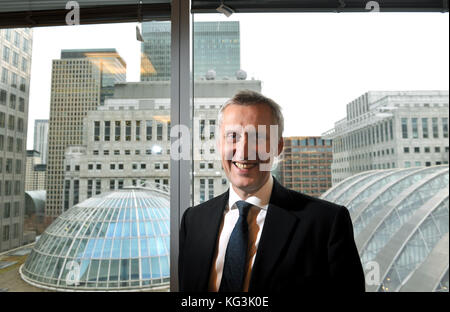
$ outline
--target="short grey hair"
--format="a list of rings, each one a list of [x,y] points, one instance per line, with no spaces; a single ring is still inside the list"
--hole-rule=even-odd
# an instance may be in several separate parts
[[[250,90],[243,90],[237,92],[234,96],[224,103],[221,107],[218,114],[218,123],[220,128],[223,117],[223,113],[226,108],[230,105],[240,105],[244,106],[257,105],[266,105],[270,107],[273,116],[278,126],[278,132],[279,138],[281,138],[284,130],[284,118],[282,114],[280,105],[273,100],[265,96],[258,92]]]

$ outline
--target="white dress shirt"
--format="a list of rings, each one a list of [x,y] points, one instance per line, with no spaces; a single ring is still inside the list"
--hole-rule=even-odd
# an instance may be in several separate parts
[[[273,179],[271,175],[267,182],[252,196],[244,200],[252,204],[247,219],[249,227],[249,242],[247,256],[247,270],[244,282],[244,291],[248,290],[250,276],[263,227],[273,186]],[[209,291],[219,291],[222,276],[226,250],[232,232],[239,217],[239,211],[235,204],[237,201],[242,200],[234,190],[232,185],[230,185],[229,192],[229,197],[228,204],[225,210],[218,236],[218,242],[209,281]]]

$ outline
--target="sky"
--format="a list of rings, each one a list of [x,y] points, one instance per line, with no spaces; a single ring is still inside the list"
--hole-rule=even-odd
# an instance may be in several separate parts
[[[234,14],[228,18],[220,14],[194,14],[194,21],[224,21],[231,20],[240,22],[241,68],[247,72],[249,79],[254,78],[262,81],[262,93],[280,104],[285,118],[285,136],[319,135],[333,128],[335,122],[345,117],[346,104],[369,90],[449,90],[449,13],[291,13],[268,14],[258,13],[254,14]],[[33,33],[33,50],[31,74],[27,149],[33,149],[34,119],[49,119],[50,104],[52,59],[59,59],[61,49],[102,48],[115,48],[127,64],[127,81],[139,81],[140,43],[135,36],[136,23],[71,26],[34,28]]]

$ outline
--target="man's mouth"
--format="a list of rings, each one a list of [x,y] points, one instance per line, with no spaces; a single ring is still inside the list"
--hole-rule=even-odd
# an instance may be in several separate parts
[[[233,161],[233,164],[240,169],[249,169],[253,168],[257,166],[257,163],[253,163],[241,162]]]

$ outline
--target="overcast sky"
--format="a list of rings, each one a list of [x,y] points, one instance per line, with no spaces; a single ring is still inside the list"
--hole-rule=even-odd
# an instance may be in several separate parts
[[[230,20],[240,20],[241,42],[241,66],[248,74],[248,79],[253,77],[262,81],[262,92],[282,105],[285,118],[285,135],[320,135],[333,127],[335,121],[345,117],[345,105],[365,92],[371,90],[448,90],[449,80],[449,15],[440,13],[338,13],[261,14],[233,14],[229,19],[220,14],[195,15],[195,21]],[[34,28],[27,149],[33,148],[34,119],[49,119],[50,100],[51,60],[60,58],[61,49],[88,48],[116,48],[127,64],[127,81],[139,81],[140,42],[135,39],[135,23],[123,24]]]

